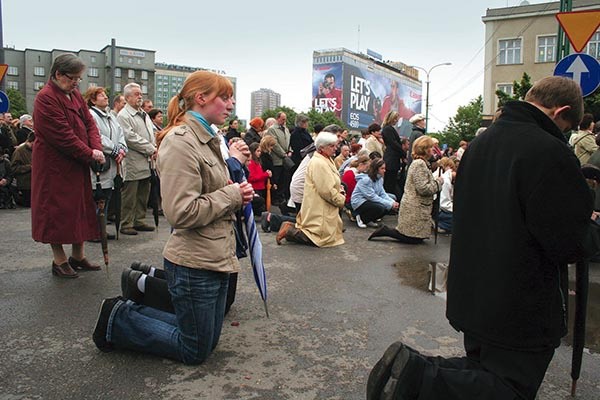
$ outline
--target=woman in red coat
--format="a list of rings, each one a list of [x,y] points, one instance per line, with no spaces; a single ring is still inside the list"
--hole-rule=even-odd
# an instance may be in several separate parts
[[[78,89],[78,85],[86,67],[82,60],[72,54],[63,54],[56,58],[51,68],[49,80],[36,96],[33,115],[36,127],[36,139],[34,143],[32,159],[32,196],[31,200],[32,218],[32,236],[35,241],[50,244],[53,253],[52,274],[65,278],[78,278],[77,270],[100,270],[99,266],[90,264],[85,257],[83,242],[100,237],[90,178],[90,164],[93,160],[104,164],[104,157],[97,127]],[[62,244],[72,244],[72,256],[67,258]]]

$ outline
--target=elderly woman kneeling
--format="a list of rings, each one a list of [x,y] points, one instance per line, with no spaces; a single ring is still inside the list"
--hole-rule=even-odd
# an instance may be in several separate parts
[[[336,135],[329,132],[320,132],[315,140],[315,146],[317,150],[308,164],[305,181],[303,202],[295,224],[286,221],[281,227],[277,235],[276,241],[280,245],[283,238],[289,241],[321,247],[328,247],[340,245],[344,243],[342,231],[342,221],[338,210],[343,208],[345,201],[345,193],[341,186],[340,176],[332,158],[335,153],[338,140]]]

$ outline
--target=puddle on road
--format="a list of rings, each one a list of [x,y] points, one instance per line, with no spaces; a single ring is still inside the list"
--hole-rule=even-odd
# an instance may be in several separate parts
[[[594,353],[600,353],[600,283],[590,282],[588,297],[586,328],[586,343],[585,347]],[[402,281],[402,284],[424,291],[428,291],[429,276],[428,267],[428,263],[420,261],[414,263],[404,261],[394,264]],[[567,343],[572,344],[572,334],[575,309],[575,297],[573,293],[569,298],[569,334],[566,338]],[[570,282],[570,289],[574,291],[574,282]]]
[[[594,282],[590,282],[589,286],[586,323],[586,334],[585,347],[591,350],[591,352],[600,353],[600,284]],[[572,334],[575,310],[575,296],[573,291],[569,296],[569,334],[566,338],[567,343],[572,344]],[[574,282],[569,282],[569,286],[572,291],[575,287]]]

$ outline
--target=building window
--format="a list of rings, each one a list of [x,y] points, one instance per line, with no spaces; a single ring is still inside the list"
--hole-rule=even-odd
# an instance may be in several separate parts
[[[45,82],[41,82],[38,81],[34,82],[34,90],[37,91],[38,91],[44,86]]]
[[[147,94],[148,92],[148,86],[144,84],[141,85],[142,94]]]
[[[141,65],[141,59],[138,58],[137,60],[137,64],[140,65]]]
[[[134,63],[133,62],[132,58],[128,58],[128,63],[130,64]]]
[[[141,79],[144,80],[148,80],[148,71],[142,71],[141,74]]]
[[[556,35],[550,36],[542,36],[538,37],[537,42],[537,55],[536,62],[555,62],[556,52]]]
[[[128,78],[133,79],[135,78],[135,70],[129,69],[128,72]]]
[[[34,76],[45,76],[45,68],[43,67],[34,67]]]
[[[499,40],[499,46],[498,63],[499,65],[514,64],[521,64],[521,39],[519,38],[516,39]]]
[[[98,68],[94,67],[90,67],[89,69],[88,67],[88,76],[91,77],[98,77]]]
[[[18,76],[18,67],[13,66],[9,66],[7,72],[8,75],[11,76]]]
[[[513,96],[513,84],[497,84],[497,90],[501,91],[505,93],[510,96]]]
[[[119,62],[122,63],[124,62],[124,59],[121,55],[119,58]]]
[[[115,83],[115,93],[117,93],[121,92],[121,84],[119,83]]]
[[[592,37],[588,43],[586,53],[595,58],[599,60],[600,60],[600,32],[596,32]]]
[[[91,63],[96,63],[96,56],[91,56],[90,59]]]
[[[122,72],[120,68],[115,68],[114,72],[114,76],[118,78],[121,78],[122,74]]]
[[[18,90],[19,88],[19,82],[17,81],[7,81],[7,88],[9,89],[13,89]]]

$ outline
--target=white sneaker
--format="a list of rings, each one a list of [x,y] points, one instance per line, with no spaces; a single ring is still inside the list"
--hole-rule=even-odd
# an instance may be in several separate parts
[[[362,222],[360,215],[356,215],[356,222],[358,227],[362,229],[368,228],[367,227],[367,225]]]

